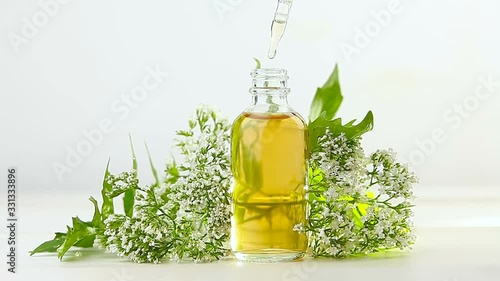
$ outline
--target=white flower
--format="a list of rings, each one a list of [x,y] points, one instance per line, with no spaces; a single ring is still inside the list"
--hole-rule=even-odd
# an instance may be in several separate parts
[[[310,201],[310,217],[314,218],[314,224],[309,223],[308,232],[313,255],[320,256],[342,257],[352,254],[369,253],[383,249],[398,247],[405,248],[413,243],[415,237],[411,233],[411,205],[408,200],[412,199],[412,186],[416,181],[416,177],[409,171],[407,166],[396,162],[395,152],[391,150],[379,150],[368,157],[365,156],[358,139],[349,139],[344,135],[335,135],[327,130],[325,134],[320,136],[317,149],[311,153],[310,166],[313,175],[319,174],[323,176],[321,181],[310,179],[309,192],[313,194],[315,199]],[[375,190],[378,188],[378,194],[368,196],[370,189]]]
[[[325,194],[325,197],[329,200],[336,199],[338,196],[338,194],[335,187],[330,187]]]
[[[299,233],[303,233],[305,230],[303,223],[299,223],[299,224],[294,225],[293,230],[294,231],[298,232]]]

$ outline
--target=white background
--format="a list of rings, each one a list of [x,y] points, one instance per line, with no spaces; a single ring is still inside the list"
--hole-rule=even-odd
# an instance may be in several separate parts
[[[1,167],[17,166],[23,190],[60,190],[87,189],[89,194],[98,193],[107,159],[111,156],[111,168],[115,173],[131,167],[128,133],[132,133],[140,163],[141,176],[150,179],[143,142],[147,141],[159,171],[170,154],[175,129],[184,129],[188,117],[200,103],[214,105],[232,120],[249,104],[250,70],[255,66],[252,57],[261,58],[264,67],[282,67],[289,71],[291,89],[290,102],[305,118],[316,87],[322,85],[337,62],[340,68],[344,102],[339,115],[345,119],[362,118],[368,110],[374,110],[375,130],[365,136],[364,145],[368,152],[378,148],[394,147],[403,159],[414,162],[422,186],[446,187],[464,187],[473,192],[477,186],[498,187],[498,170],[500,166],[500,110],[500,86],[487,98],[473,105],[473,96],[482,76],[500,82],[500,2],[492,0],[463,1],[399,0],[401,11],[393,15],[388,24],[370,38],[370,43],[348,59],[341,49],[342,44],[355,45],[356,28],[364,29],[375,19],[372,13],[387,9],[388,1],[296,0],[292,9],[290,20],[275,61],[266,60],[270,22],[277,2],[272,0],[124,1],[88,1],[74,0],[62,5],[35,34],[17,47],[11,43],[12,34],[22,35],[25,16],[30,22],[43,11],[38,1],[1,0],[0,5],[0,155]],[[85,139],[81,131],[95,130],[104,117],[112,120],[115,130],[105,135],[101,143],[92,147],[92,152],[59,180],[53,170],[53,163],[66,164],[67,147],[74,148]],[[112,104],[141,84],[149,66],[168,72],[169,76],[124,118],[111,108]],[[457,104],[472,100],[467,119],[454,113],[455,122],[443,118]],[[437,128],[444,132],[445,141],[430,146],[429,139]],[[223,6],[231,8],[218,12],[214,5]],[[427,142],[427,149],[418,148],[418,142]]]

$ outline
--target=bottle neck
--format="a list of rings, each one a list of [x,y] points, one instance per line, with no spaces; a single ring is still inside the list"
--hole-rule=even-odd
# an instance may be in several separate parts
[[[286,70],[280,69],[256,69],[251,74],[253,79],[250,91],[252,95],[252,105],[249,110],[256,112],[272,113],[285,112],[289,112],[293,111],[288,104],[287,96],[290,90],[287,86],[287,82],[288,78]]]

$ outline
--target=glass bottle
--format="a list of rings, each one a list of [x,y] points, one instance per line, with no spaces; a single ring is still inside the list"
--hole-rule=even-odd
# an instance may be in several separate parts
[[[232,196],[233,200],[233,211],[231,235],[231,244],[233,252],[238,259],[246,261],[266,261],[270,262],[296,260],[304,256],[307,246],[306,233],[295,231],[306,223],[306,183],[308,130],[304,119],[288,105],[287,96],[290,90],[287,86],[288,75],[285,69],[256,69],[251,73],[253,84],[251,90],[252,104],[233,122],[231,146],[232,170],[235,179]]]

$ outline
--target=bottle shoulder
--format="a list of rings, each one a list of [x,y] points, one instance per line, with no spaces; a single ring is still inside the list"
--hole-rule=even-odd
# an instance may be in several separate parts
[[[239,126],[243,125],[260,123],[275,122],[280,122],[283,126],[290,127],[295,127],[296,129],[300,129],[307,130],[307,124],[303,118],[299,113],[294,111],[284,112],[258,112],[245,110],[234,120],[233,126]]]

